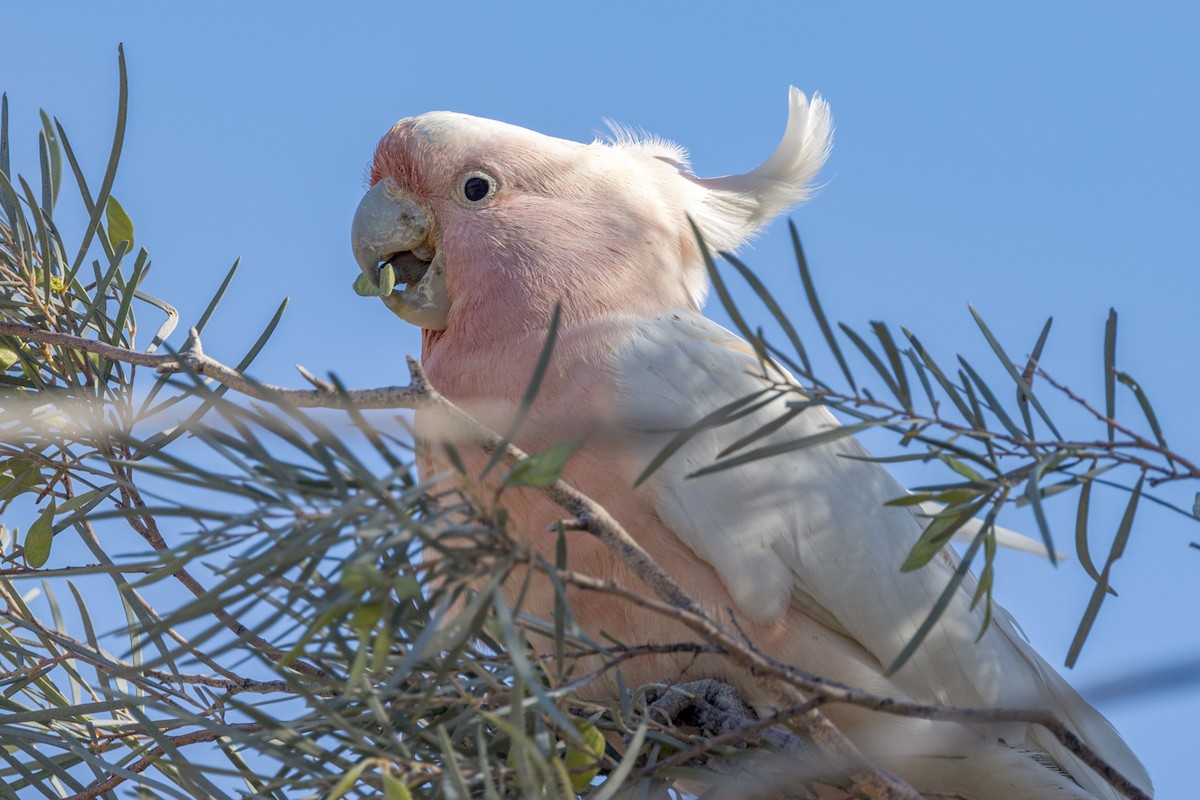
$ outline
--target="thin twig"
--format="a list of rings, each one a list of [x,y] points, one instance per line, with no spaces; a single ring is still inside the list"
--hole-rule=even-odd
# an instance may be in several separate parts
[[[263,726],[257,723],[236,723],[227,725],[226,731],[215,731],[203,730],[166,738],[174,748],[196,743],[214,741],[228,735],[228,730],[235,730],[245,733],[254,733],[262,730]],[[70,796],[65,800],[92,800],[112,790],[126,781],[127,777],[119,774],[111,776],[105,780],[83,791]],[[146,755],[124,769],[130,772],[141,773],[158,761],[167,751],[160,745],[149,750]]]

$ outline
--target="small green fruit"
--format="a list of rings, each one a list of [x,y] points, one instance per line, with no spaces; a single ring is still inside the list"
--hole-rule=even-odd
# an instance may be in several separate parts
[[[584,743],[582,748],[568,741],[563,763],[569,772],[572,786],[576,792],[581,792],[588,788],[592,781],[599,772],[600,762],[605,752],[605,739],[601,731],[593,724],[585,720],[577,720],[573,722]]]
[[[0,344],[0,372],[5,371],[19,361],[19,355],[16,350],[4,344]]]
[[[366,636],[371,632],[382,617],[383,605],[379,602],[367,602],[356,607],[352,613],[350,623],[352,629],[361,636]]]

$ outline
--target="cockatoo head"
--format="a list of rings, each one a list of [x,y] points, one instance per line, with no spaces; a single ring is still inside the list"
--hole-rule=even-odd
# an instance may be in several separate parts
[[[494,336],[545,328],[555,306],[561,303],[564,323],[576,323],[616,312],[651,315],[679,308],[698,309],[707,289],[707,277],[689,218],[714,250],[733,250],[788,207],[804,199],[830,148],[831,120],[826,102],[791,88],[788,127],[777,149],[761,166],[746,174],[701,180],[689,171],[686,152],[675,144],[618,131],[614,141],[585,144],[554,138],[504,123],[448,112],[433,112],[399,121],[379,143],[371,168],[371,187],[357,209],[352,228],[352,245],[359,267],[373,281],[384,263],[393,265],[397,288],[382,300],[395,314],[427,330]]]

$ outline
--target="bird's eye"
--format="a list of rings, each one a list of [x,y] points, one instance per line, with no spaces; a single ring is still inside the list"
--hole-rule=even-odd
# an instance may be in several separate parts
[[[464,193],[468,200],[475,201],[482,200],[489,192],[491,188],[490,183],[485,177],[473,176],[466,180],[464,187]]]
[[[463,196],[472,203],[478,203],[488,199],[495,194],[497,184],[494,178],[482,172],[474,171],[465,176],[462,185]]]

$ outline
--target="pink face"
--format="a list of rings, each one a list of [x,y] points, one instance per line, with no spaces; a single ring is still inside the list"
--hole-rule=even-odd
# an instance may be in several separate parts
[[[556,305],[561,303],[568,324],[615,313],[655,313],[694,305],[684,285],[681,260],[694,249],[681,203],[671,201],[671,190],[679,179],[678,168],[661,160],[600,144],[587,145],[547,137],[510,125],[444,112],[436,112],[400,121],[379,143],[371,169],[371,186],[386,182],[390,194],[411,203],[429,218],[424,239],[410,252],[439,254],[444,261],[447,308],[445,330],[452,335],[492,337],[544,329]]]

